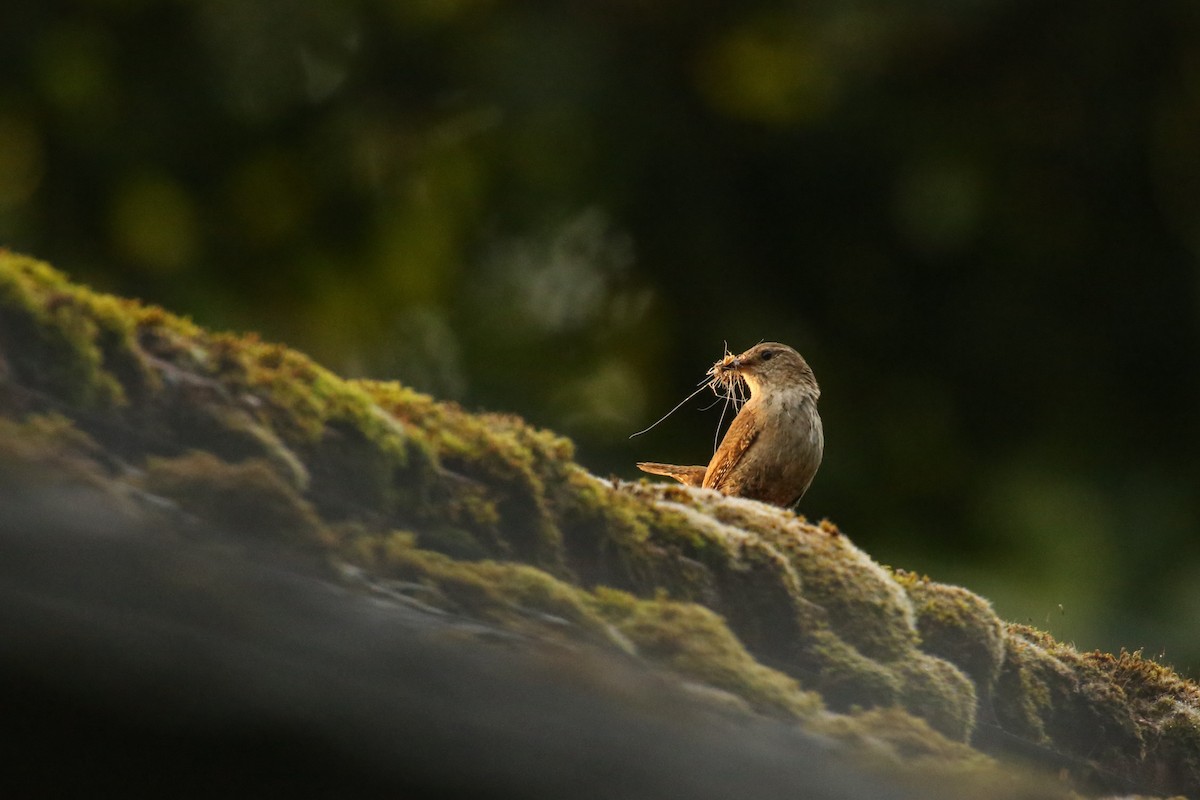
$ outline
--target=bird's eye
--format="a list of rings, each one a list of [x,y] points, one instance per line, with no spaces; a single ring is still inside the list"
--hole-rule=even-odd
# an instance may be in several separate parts
[[[776,351],[770,350],[766,350],[761,353],[761,360],[766,361],[771,359],[774,355]]]

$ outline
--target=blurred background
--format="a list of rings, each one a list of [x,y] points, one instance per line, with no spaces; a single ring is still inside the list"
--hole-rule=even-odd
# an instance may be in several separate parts
[[[876,559],[987,594],[1004,617],[1044,628],[1084,649],[1140,648],[1195,677],[1200,673],[1200,458],[1200,6],[1183,0],[1128,4],[1114,2],[787,0],[254,0],[8,0],[0,14],[0,244],[49,260],[83,283],[158,303],[216,329],[252,330],[306,351],[340,374],[400,380],[471,409],[508,410],[574,438],[580,462],[598,474],[636,478],[635,459],[706,463],[720,412],[699,397],[643,438],[627,439],[685,396],[723,351],[779,339],[804,352],[821,382],[827,458],[800,511],[833,520]]]

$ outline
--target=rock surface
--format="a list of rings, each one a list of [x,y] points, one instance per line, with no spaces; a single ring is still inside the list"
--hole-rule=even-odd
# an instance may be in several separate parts
[[[1080,653],[1038,631],[999,620],[986,600],[962,588],[879,566],[831,523],[812,524],[788,511],[690,488],[599,480],[573,461],[571,442],[508,416],[470,414],[394,383],[342,380],[296,352],[246,336],[213,333],[157,308],[90,292],[42,263],[0,251],[0,613],[7,706],[34,731],[21,750],[28,779],[65,787],[73,776],[54,766],[78,750],[83,786],[124,785],[145,777],[186,782],[196,795],[225,786],[436,794],[451,789],[492,796],[1068,797],[1134,793],[1200,795],[1200,688],[1137,654]],[[214,785],[212,763],[227,770]]]

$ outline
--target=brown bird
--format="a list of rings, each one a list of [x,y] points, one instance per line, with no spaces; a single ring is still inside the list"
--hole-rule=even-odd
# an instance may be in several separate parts
[[[732,394],[739,379],[749,388],[751,396],[738,413],[708,466],[680,466],[642,461],[636,465],[645,472],[672,477],[686,485],[714,489],[725,494],[754,499],[785,507],[793,506],[806,492],[821,462],[824,442],[822,424],[816,407],[820,392],[811,368],[798,352],[782,343],[761,343],[737,356],[728,355],[710,369],[714,387],[721,385]]]

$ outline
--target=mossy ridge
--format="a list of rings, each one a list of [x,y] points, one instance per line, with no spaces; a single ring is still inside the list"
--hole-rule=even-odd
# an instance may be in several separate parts
[[[732,503],[713,503],[708,510],[724,522],[745,530],[754,531],[787,557],[800,575],[805,598],[826,610],[830,627],[839,636],[869,657],[886,662],[908,654],[918,642],[913,608],[906,594],[887,573],[829,523],[814,525],[789,512],[780,512],[762,504],[749,501],[737,501]]]
[[[0,256],[0,285],[8,302],[0,319],[0,351],[20,354],[8,357],[18,380],[39,394],[29,404],[31,409],[61,408],[112,451],[136,463],[147,455],[174,457],[195,449],[206,450],[228,462],[264,458],[290,483],[307,493],[322,514],[333,520],[370,516],[404,524],[435,513],[424,502],[435,479],[429,447],[382,410],[362,386],[340,379],[297,352],[247,336],[206,332],[186,319],[131,301],[117,300],[70,284],[62,275],[42,263],[8,254]],[[51,357],[50,363],[82,364],[51,383],[38,378],[38,363]],[[112,398],[104,415],[76,401],[100,393]],[[57,345],[51,354],[24,345],[44,339]],[[43,304],[61,309],[55,318],[43,313]],[[27,329],[16,327],[12,320],[28,322]]]
[[[0,341],[20,342],[20,347],[3,348],[8,364],[22,383],[56,396],[72,410],[109,409],[127,403],[124,387],[104,366],[106,352],[100,347],[103,342],[113,354],[131,339],[131,325],[124,313],[126,304],[111,297],[100,296],[73,286],[60,274],[41,262],[0,251],[5,262],[0,274]],[[127,366],[137,362],[109,356],[110,362],[120,362]]]
[[[177,458],[150,457],[147,462],[145,475],[140,481],[147,491],[175,502],[182,511],[202,517],[230,533],[244,536],[285,535],[300,544],[318,542],[326,535],[323,523],[307,501],[265,461],[253,459],[233,464],[222,461],[208,452],[196,451]]]
[[[15,491],[14,496],[21,496],[22,490],[50,486],[78,486],[118,496],[123,492],[115,492],[108,470],[102,465],[103,449],[91,437],[77,429],[70,419],[56,413],[29,414],[21,420],[0,416],[0,481]]]
[[[0,317],[0,351],[17,353],[7,359],[20,384],[37,392],[30,410],[62,407],[107,447],[136,464],[148,455],[178,457],[192,450],[205,450],[230,463],[262,458],[309,498],[323,517],[334,522],[361,519],[380,526],[399,525],[427,529],[429,542],[458,541],[460,550],[517,558],[565,575],[559,529],[547,505],[546,479],[557,481],[571,462],[569,441],[500,416],[476,417],[393,385],[339,379],[299,353],[246,336],[209,333],[185,319],[129,301],[120,301],[73,285],[47,264],[3,253],[0,272],[4,312]],[[44,363],[61,365],[51,378],[40,377]],[[84,416],[81,404],[111,412]]]
[[[664,597],[646,599],[603,586],[591,592],[555,578],[529,565],[483,560],[468,563],[418,548],[414,534],[398,531],[386,537],[361,538],[352,545],[358,556],[377,575],[403,581],[407,591],[420,593],[420,601],[496,623],[511,630],[536,634],[542,639],[586,639],[648,659],[690,679],[737,696],[758,712],[798,719],[806,718],[822,708],[818,695],[802,690],[793,678],[757,663],[716,614],[701,605],[674,601]]]
[[[492,553],[535,564],[558,575],[568,575],[559,528],[549,506],[547,482],[561,482],[574,453],[571,441],[548,432],[533,429],[510,415],[470,415],[455,403],[442,403],[394,382],[358,381],[358,385],[387,413],[421,432],[437,460],[441,491],[439,497],[465,525],[479,524],[477,534]]]
[[[1024,625],[1006,625],[1006,658],[996,687],[994,706],[999,723],[1006,731],[1042,744],[1074,765],[1073,771],[1093,786],[1192,795],[1200,791],[1200,689],[1167,667],[1125,650],[1116,655],[1097,652],[1082,653],[1042,632]]]
[[[829,524],[815,526],[795,515],[759,503],[672,487],[638,485],[631,491],[657,505],[671,510],[682,530],[672,537],[690,548],[689,554],[702,558],[718,594],[709,605],[723,614],[734,632],[760,660],[796,677],[802,684],[820,692],[833,710],[899,705],[925,717],[942,733],[965,741],[974,727],[977,697],[973,683],[953,664],[918,651],[914,612],[907,594],[891,577]]]
[[[475,549],[470,557],[518,558],[585,588],[608,582],[629,587],[641,602],[696,600],[728,617],[727,633],[750,644],[755,606],[816,613],[817,624],[802,616],[802,629],[815,631],[799,650],[813,661],[787,667],[806,689],[819,689],[826,700],[914,708],[930,690],[940,701],[925,714],[942,728],[962,727],[961,701],[968,693],[946,666],[953,661],[983,686],[992,652],[980,627],[967,650],[955,651],[953,639],[978,621],[969,594],[924,590],[891,578],[827,524],[815,527],[789,513],[692,490],[608,486],[570,462],[570,443],[507,417],[477,417],[392,385],[340,380],[298,353],[251,338],[207,333],[183,318],[74,287],[46,265],[0,253],[0,397],[8,413],[47,423],[38,413],[55,410],[73,425],[58,424],[59,455],[120,498],[125,477],[114,479],[114,458],[144,468],[150,456],[178,460],[199,446],[230,468],[273,469],[284,479],[273,489],[308,501],[321,522],[318,539],[335,527],[372,541],[396,526],[414,529],[417,543]],[[996,719],[1005,730],[1066,754],[1086,748],[1071,738],[1107,723],[1099,752],[1133,781],[1188,790],[1195,787],[1196,697],[1137,659],[1084,654],[1010,625],[994,687]],[[919,628],[945,622],[941,645],[931,633],[920,645],[942,660],[907,676],[899,665],[917,647]],[[722,527],[701,531],[672,502],[716,520]],[[65,368],[41,377],[37,358],[60,357]],[[92,438],[93,455],[67,432],[74,426]],[[589,552],[609,554],[601,569],[588,572]],[[764,587],[741,615],[736,610],[759,580]],[[799,578],[799,599],[785,575],[784,564]],[[764,648],[749,646],[760,661],[769,661]],[[488,577],[503,584],[510,574],[501,570]],[[32,335],[34,347],[12,347]],[[665,587],[668,597],[655,596],[651,587]]]
[[[981,695],[988,694],[997,679],[1005,656],[1003,624],[988,601],[961,587],[934,582],[927,577],[903,570],[891,570],[892,577],[908,594],[914,606],[921,649],[955,664],[972,679]]]
[[[594,608],[636,645],[640,654],[666,665],[679,674],[732,693],[744,699],[755,711],[805,720],[824,707],[818,693],[803,690],[797,681],[784,673],[765,666],[756,661],[718,615],[700,604],[676,602],[662,597],[649,600],[637,598],[627,593],[600,587],[590,596]]]

